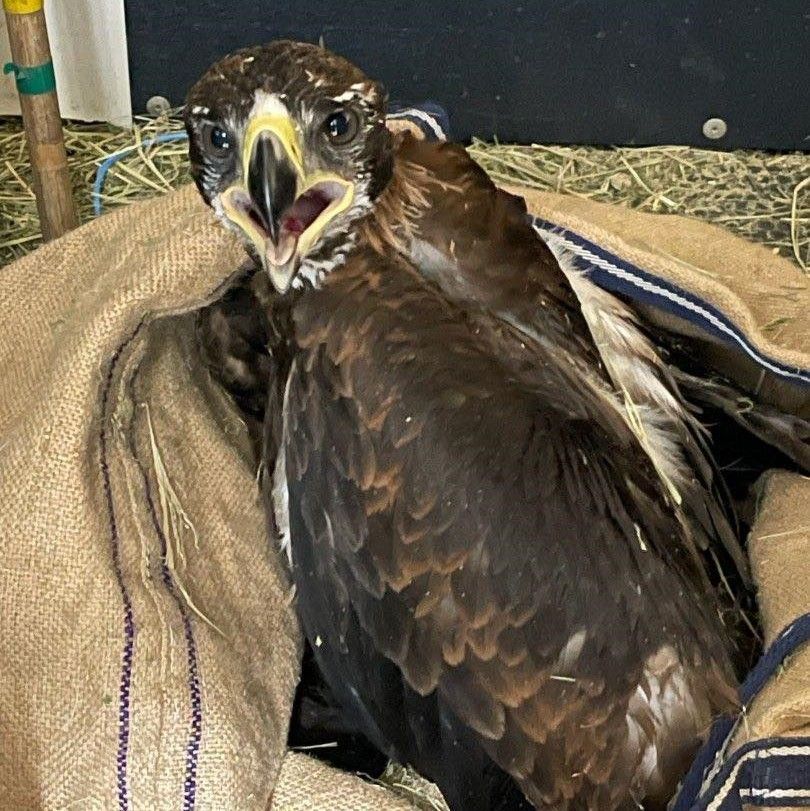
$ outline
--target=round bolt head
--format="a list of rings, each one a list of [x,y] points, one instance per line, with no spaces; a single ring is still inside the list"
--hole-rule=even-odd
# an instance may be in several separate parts
[[[724,137],[727,133],[728,128],[726,122],[721,118],[714,117],[706,120],[701,128],[704,136],[709,139],[716,140]]]
[[[171,109],[171,103],[167,98],[159,95],[155,95],[147,100],[146,107],[148,113],[153,116],[159,116],[168,113]]]

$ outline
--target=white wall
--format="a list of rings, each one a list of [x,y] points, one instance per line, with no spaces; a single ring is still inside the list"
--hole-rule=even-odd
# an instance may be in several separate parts
[[[63,117],[91,121],[106,121],[123,126],[131,124],[131,108],[124,10],[124,0],[44,0],[61,109]],[[19,115],[19,104],[12,75],[0,78],[0,115]],[[0,13],[0,66],[11,60],[4,14]]]

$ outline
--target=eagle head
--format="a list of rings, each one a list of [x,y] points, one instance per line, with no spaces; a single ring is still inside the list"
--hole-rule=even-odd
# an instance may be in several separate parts
[[[311,267],[315,276],[337,263],[353,243],[352,223],[367,214],[392,175],[392,140],[385,125],[386,95],[382,85],[369,79],[351,63],[316,45],[278,40],[269,44],[240,50],[215,63],[189,91],[185,110],[192,174],[203,197],[228,227],[240,233],[250,253],[263,265],[279,292],[300,284],[299,271]]]

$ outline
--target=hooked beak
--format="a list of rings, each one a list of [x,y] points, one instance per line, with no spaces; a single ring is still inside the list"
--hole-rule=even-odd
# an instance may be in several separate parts
[[[305,174],[301,143],[291,119],[285,115],[259,115],[250,121],[246,130],[242,156],[243,181],[228,188],[221,195],[222,207],[226,217],[243,231],[253,244],[273,284],[280,293],[286,292],[303,258],[315,243],[329,222],[350,206],[354,195],[354,185],[336,174],[320,172],[309,175]]]
[[[254,210],[261,226],[274,243],[278,244],[282,215],[295,201],[298,184],[298,174],[295,166],[286,153],[283,145],[276,135],[265,131],[258,134],[254,144],[252,153],[249,157],[247,176],[247,189],[253,204]]]

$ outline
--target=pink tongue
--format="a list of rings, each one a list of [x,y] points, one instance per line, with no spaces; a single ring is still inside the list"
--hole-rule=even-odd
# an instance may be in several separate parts
[[[283,229],[292,234],[299,236],[317,217],[328,205],[330,201],[325,195],[317,192],[310,192],[297,199],[283,221]]]

